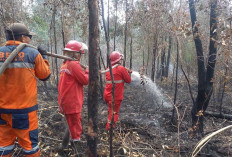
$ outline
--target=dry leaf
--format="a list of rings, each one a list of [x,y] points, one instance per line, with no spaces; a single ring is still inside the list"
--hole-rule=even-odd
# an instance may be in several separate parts
[[[196,116],[198,117],[203,116],[203,110],[202,110],[198,111],[198,112]]]

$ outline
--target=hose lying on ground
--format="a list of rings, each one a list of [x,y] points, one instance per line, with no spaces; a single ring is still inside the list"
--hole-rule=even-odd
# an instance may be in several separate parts
[[[222,128],[214,132],[213,132],[206,136],[198,142],[199,143],[195,146],[191,156],[192,157],[198,156],[197,155],[201,150],[211,139],[211,138],[220,133],[230,128],[232,128],[232,125],[229,125],[229,126]]]

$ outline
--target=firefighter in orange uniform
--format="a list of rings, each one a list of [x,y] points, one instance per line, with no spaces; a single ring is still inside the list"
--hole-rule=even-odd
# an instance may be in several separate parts
[[[81,114],[83,103],[83,97],[84,99],[83,90],[83,86],[88,84],[89,78],[89,74],[88,67],[84,69],[83,70],[79,62],[81,58],[81,55],[85,53],[84,46],[85,44],[79,42],[75,40],[70,40],[66,45],[63,52],[65,56],[67,56],[71,58],[76,59],[76,61],[66,60],[64,61],[62,66],[60,70],[60,78],[58,88],[59,93],[58,97],[59,107],[60,105],[60,110],[65,116],[65,118],[68,124],[69,129],[66,129],[65,135],[62,142],[61,149],[62,149],[66,148],[69,142],[69,133],[70,131],[72,142],[73,140],[74,144],[79,142],[80,140],[82,131],[81,118]]]
[[[121,65],[123,59],[123,55],[117,51],[113,51],[110,56],[111,61],[111,65],[119,64],[120,65],[113,69],[112,69],[115,85],[115,100],[114,117],[114,121],[113,128],[118,120],[120,106],[123,99],[124,83],[130,83],[131,81],[131,77],[129,73],[132,73],[132,71],[127,69]],[[106,126],[106,130],[109,130],[110,128],[111,119],[112,109],[112,84],[111,79],[110,72],[107,72],[105,75],[106,80],[106,84],[104,92],[104,99],[108,105],[108,121]]]
[[[37,99],[37,82],[36,77],[41,80],[44,81],[48,79],[50,75],[49,64],[44,55],[44,50],[38,50],[25,46],[8,66],[4,72],[0,77],[0,157],[10,157],[15,146],[15,141],[17,137],[18,143],[23,148],[23,152],[25,157],[40,157],[40,152],[38,144],[38,123],[37,112],[38,108]],[[32,37],[35,33],[29,31],[29,30],[24,24],[18,23],[12,23],[6,30],[6,36],[7,40],[6,45],[0,48],[0,67],[6,59],[10,54],[19,44],[23,43],[27,43],[29,44]]]

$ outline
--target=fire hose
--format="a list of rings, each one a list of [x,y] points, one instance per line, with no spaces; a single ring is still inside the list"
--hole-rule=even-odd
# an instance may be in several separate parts
[[[21,50],[26,46],[36,49],[38,49],[34,46],[29,44],[23,43],[22,43],[16,47],[4,62],[0,68],[0,76],[1,76],[3,72],[4,72],[7,67],[12,61]],[[56,54],[50,52],[46,52],[46,54],[45,55],[57,58],[71,60],[75,61],[76,59],[62,55]],[[105,70],[99,70],[99,73],[102,74],[103,74],[109,71],[109,69]],[[86,68],[88,67],[80,63],[81,67],[85,69]],[[117,65],[112,66],[112,69],[118,66],[120,64],[115,64]]]

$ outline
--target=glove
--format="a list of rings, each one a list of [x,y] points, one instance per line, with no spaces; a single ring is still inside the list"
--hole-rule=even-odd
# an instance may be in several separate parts
[[[39,52],[42,56],[45,55],[46,55],[47,51],[41,46],[39,45],[37,48]]]
[[[125,69],[129,72],[127,73],[132,73],[132,70],[128,68]]]

